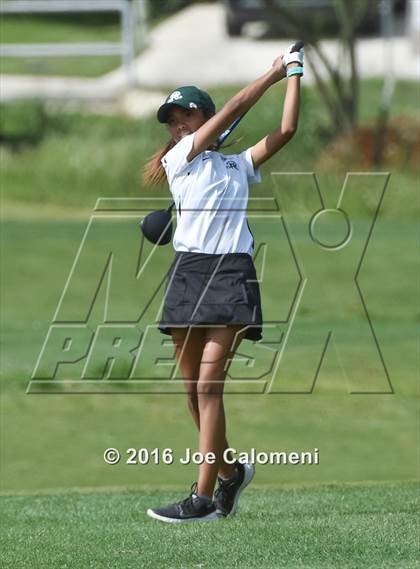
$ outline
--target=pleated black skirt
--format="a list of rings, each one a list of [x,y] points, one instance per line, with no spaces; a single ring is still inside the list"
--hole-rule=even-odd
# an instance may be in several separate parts
[[[245,253],[209,254],[176,251],[175,255],[167,276],[163,312],[158,327],[162,333],[170,335],[172,327],[186,327],[199,324],[204,325],[239,325],[248,326],[244,338],[255,341],[262,339],[262,315],[260,290],[252,257]]]

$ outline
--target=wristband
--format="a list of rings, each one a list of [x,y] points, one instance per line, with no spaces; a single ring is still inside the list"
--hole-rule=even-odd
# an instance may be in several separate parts
[[[290,69],[287,70],[287,77],[289,77],[293,75],[299,75],[303,76],[303,67],[299,66],[298,67],[294,67]]]

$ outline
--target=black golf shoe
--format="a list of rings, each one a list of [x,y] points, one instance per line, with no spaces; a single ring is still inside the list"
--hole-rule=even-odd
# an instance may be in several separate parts
[[[169,523],[181,523],[199,521],[213,521],[219,519],[213,501],[209,501],[199,496],[195,493],[197,488],[197,483],[194,483],[191,488],[191,493],[189,497],[179,502],[165,506],[160,508],[148,509],[147,514],[151,517],[158,520]]]
[[[224,480],[218,476],[218,486],[214,494],[214,498],[213,500],[216,508],[216,512],[219,516],[228,517],[233,516],[236,512],[240,495],[243,489],[249,484],[253,477],[255,472],[254,464],[242,464],[237,461],[235,463],[236,474],[230,479]]]

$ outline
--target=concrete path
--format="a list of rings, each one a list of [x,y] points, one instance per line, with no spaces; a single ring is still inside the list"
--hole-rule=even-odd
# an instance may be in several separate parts
[[[222,4],[198,4],[185,9],[165,21],[149,33],[149,46],[133,64],[131,71],[132,78],[137,85],[136,89],[126,90],[126,71],[120,68],[97,79],[9,75],[2,75],[0,85],[0,101],[20,98],[73,99],[103,103],[118,100],[123,109],[136,116],[141,116],[155,110],[163,98],[167,89],[161,86],[177,86],[185,84],[195,84],[206,87],[222,84],[243,84],[251,81],[267,70],[277,56],[284,52],[290,40],[259,40],[251,37],[231,38],[225,34],[224,11]],[[380,38],[361,38],[357,44],[357,57],[362,77],[380,77],[389,72],[390,66],[394,67],[397,78],[418,79],[420,74],[420,58],[406,37],[394,37],[390,46]],[[322,46],[329,59],[335,63],[343,60],[336,40],[324,40]],[[313,82],[312,72],[307,66],[303,80],[307,85]]]
[[[229,38],[225,32],[223,5],[218,4],[192,6],[164,22],[152,32],[150,40],[150,49],[135,62],[135,74],[141,84],[149,86],[195,84],[206,86],[221,84],[239,84],[251,81],[267,70],[277,56],[283,53],[292,40],[257,40],[249,37]],[[420,60],[405,37],[394,37],[390,49],[382,39],[374,38],[363,38],[357,42],[357,56],[362,77],[382,76],[388,72],[393,60],[397,78],[413,79],[419,76]],[[338,42],[334,40],[325,40],[320,44],[332,63],[342,60]],[[304,83],[313,83],[313,76],[307,66],[305,73]]]

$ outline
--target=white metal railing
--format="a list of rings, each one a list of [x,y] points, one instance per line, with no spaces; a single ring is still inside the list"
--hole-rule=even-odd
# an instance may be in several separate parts
[[[120,12],[121,36],[119,42],[49,43],[23,44],[0,44],[0,57],[52,57],[75,56],[101,56],[120,55],[127,72],[128,79],[130,79],[130,67],[135,55],[135,36],[134,32],[137,19],[143,20],[141,29],[145,29],[144,20],[146,12],[145,7],[145,0],[137,1],[136,5],[128,0],[8,0],[0,2],[0,14],[44,13],[95,12]]]

